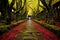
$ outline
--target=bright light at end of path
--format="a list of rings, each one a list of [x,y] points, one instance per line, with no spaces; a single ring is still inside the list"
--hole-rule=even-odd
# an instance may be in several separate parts
[[[29,17],[29,20],[31,20],[31,17]]]

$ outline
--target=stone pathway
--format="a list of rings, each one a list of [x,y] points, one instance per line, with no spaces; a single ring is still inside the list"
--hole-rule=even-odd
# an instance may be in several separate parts
[[[31,21],[32,20],[28,20],[26,26],[15,36],[14,40],[44,40],[42,36],[41,35],[41,34],[34,26]]]

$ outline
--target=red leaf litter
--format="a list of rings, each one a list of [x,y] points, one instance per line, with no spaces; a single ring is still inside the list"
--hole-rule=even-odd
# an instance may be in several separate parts
[[[32,21],[32,22],[35,26],[40,32],[44,38],[46,40],[60,40],[58,37],[57,39],[57,36],[55,34],[41,26],[42,25],[35,23],[37,22]]]
[[[45,40],[60,40],[60,39],[58,39],[56,35],[50,31],[46,29],[39,24],[35,23],[37,22],[32,21],[32,22],[34,25],[39,31]],[[17,34],[18,33],[24,28],[27,22],[27,21],[19,25],[14,28],[9,32],[5,35],[4,34],[1,38],[0,36],[0,40],[13,40],[14,38]]]
[[[9,32],[5,35],[3,35],[0,39],[1,40],[13,40],[13,39],[16,35],[16,34],[22,30],[23,28],[24,27],[25,27],[27,21],[19,25],[14,28]]]
[[[60,22],[55,22],[55,25],[60,27]]]

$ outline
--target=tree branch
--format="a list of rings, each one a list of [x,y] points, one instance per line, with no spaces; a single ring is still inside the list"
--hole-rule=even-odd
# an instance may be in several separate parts
[[[45,10],[46,8],[40,5],[39,6]]]
[[[48,11],[49,9],[49,8],[46,3],[45,0],[40,0],[44,6],[45,6]]]
[[[53,0],[49,0],[49,5],[47,5],[51,7],[52,1]]]

